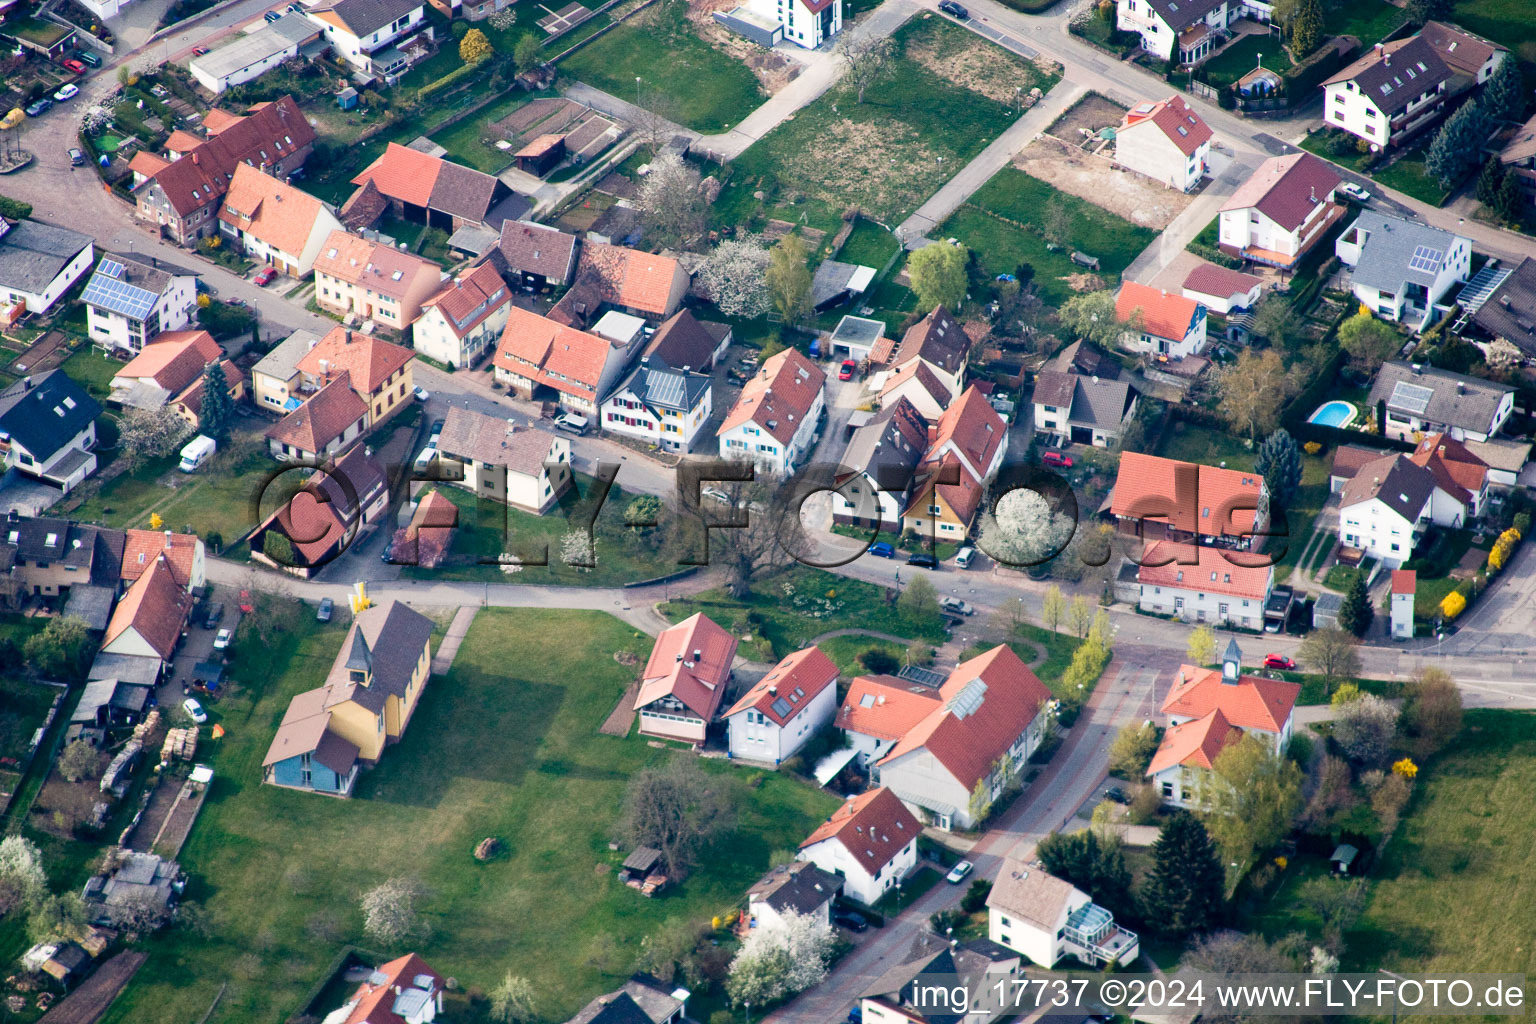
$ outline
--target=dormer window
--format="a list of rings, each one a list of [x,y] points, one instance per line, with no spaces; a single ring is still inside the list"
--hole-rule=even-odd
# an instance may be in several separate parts
[[[349,681],[353,683],[366,685],[367,681],[367,675],[363,670],[357,669],[353,669],[349,671]]]

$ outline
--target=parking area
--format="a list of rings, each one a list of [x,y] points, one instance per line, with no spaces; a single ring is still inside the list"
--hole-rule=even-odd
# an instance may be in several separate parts
[[[225,662],[228,651],[215,651],[214,643],[220,629],[228,629],[232,637],[241,619],[238,589],[212,586],[208,597],[198,605],[186,628],[170,669],[156,693],[163,712],[173,714],[187,696],[194,696],[205,706],[217,698],[191,691],[195,680],[207,677],[205,672],[198,669],[200,664]],[[207,626],[207,615],[216,603],[224,605],[222,619],[212,629]],[[225,667],[226,680],[230,669]]]

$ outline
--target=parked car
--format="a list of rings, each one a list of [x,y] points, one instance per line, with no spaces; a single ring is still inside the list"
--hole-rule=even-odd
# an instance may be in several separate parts
[[[228,306],[239,308],[246,306],[246,300],[239,297],[234,297],[226,301]]]
[[[878,542],[871,545],[867,550],[867,554],[884,558],[893,558],[895,554],[895,550],[892,544],[885,542]]]
[[[974,560],[976,552],[975,548],[967,545],[960,548],[955,555],[954,561],[957,567],[963,569],[968,569]]]
[[[1124,804],[1129,804],[1130,799],[1124,790],[1117,786],[1107,786],[1104,792],[1105,798],[1115,803]]]
[[[921,552],[910,554],[906,564],[931,569],[938,569],[938,560],[933,554]]]
[[[62,64],[68,70],[78,75],[85,75],[88,69],[80,60],[70,58],[63,61]]]
[[[199,57],[205,55],[210,52],[208,47],[198,47],[194,48],[193,53],[194,57]]]
[[[445,425],[445,419],[439,418],[433,421],[429,430],[429,434],[434,437],[440,435]]]
[[[413,393],[414,399],[418,402],[427,402],[431,394],[419,385],[416,385],[413,389]]]
[[[256,285],[260,287],[264,287],[271,283],[277,276],[278,273],[275,267],[268,266],[263,269],[253,280]]]
[[[963,600],[952,596],[945,596],[940,598],[939,602],[941,609],[952,614],[967,616],[974,614],[975,609]]]
[[[1049,466],[1064,468],[1071,468],[1074,464],[1073,458],[1069,455],[1059,452],[1051,450],[1047,450],[1042,454],[1041,459],[1042,463]]]
[[[50,98],[44,97],[25,108],[25,114],[30,117],[36,117],[40,116],[53,106],[53,102]]]
[[[316,617],[317,621],[324,623],[331,621],[334,605],[333,601],[329,596],[322,599],[317,610]]]
[[[189,697],[184,700],[182,705],[183,709],[196,724],[203,724],[207,722],[208,718],[207,714],[198,701],[194,698]]]
[[[267,11],[263,19],[269,23],[279,20],[283,15],[277,11]]]
[[[852,379],[857,366],[856,362],[850,358],[842,362],[838,374],[839,381],[847,381]]]
[[[951,0],[942,0],[937,6],[941,12],[948,14],[960,20],[968,20],[969,16],[968,10],[962,5]]]
[[[568,412],[557,415],[553,420],[554,426],[558,429],[579,435],[584,435],[589,427],[589,422],[586,417],[575,413]]]
[[[1271,653],[1266,656],[1264,663],[1265,668],[1270,669],[1293,670],[1297,667],[1295,662],[1292,658],[1275,653]]]
[[[69,148],[68,155],[72,166],[82,166],[85,162],[85,156],[81,150],[77,148]]]
[[[218,627],[224,616],[225,609],[223,603],[216,602],[210,605],[204,623],[204,628],[209,629],[214,629]]]
[[[222,628],[218,630],[212,645],[214,650],[224,650],[228,648],[232,640],[232,631],[228,628]]]
[[[946,881],[951,884],[959,884],[972,872],[974,865],[968,860],[959,860],[945,877]]]
[[[66,83],[53,94],[53,99],[57,102],[65,102],[75,97],[79,92],[79,88],[72,83]]]
[[[76,52],[74,59],[92,68],[100,68],[102,64],[101,58],[89,50],[82,50]]]
[[[856,932],[862,932],[868,929],[869,924],[867,919],[857,912],[850,909],[839,907],[833,907],[831,914],[832,921],[836,924]]]
[[[1355,202],[1363,204],[1368,202],[1372,197],[1371,193],[1357,184],[1350,182],[1344,182],[1338,186],[1338,191]]]

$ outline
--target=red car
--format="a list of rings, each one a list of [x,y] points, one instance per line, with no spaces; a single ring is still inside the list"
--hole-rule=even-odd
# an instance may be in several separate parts
[[[1041,461],[1046,465],[1063,468],[1071,468],[1074,464],[1072,457],[1068,455],[1052,450],[1048,450],[1042,454]]]
[[[87,68],[81,61],[73,59],[68,59],[62,62],[63,66],[68,70],[78,75],[83,75],[87,74]]]
[[[1271,653],[1266,656],[1264,664],[1267,669],[1295,670],[1297,664],[1292,658],[1275,653]]]
[[[856,369],[856,361],[849,359],[842,362],[838,375],[839,381],[846,381],[851,380]]]
[[[277,275],[275,268],[269,266],[263,269],[254,279],[254,283],[261,287],[267,286]]]

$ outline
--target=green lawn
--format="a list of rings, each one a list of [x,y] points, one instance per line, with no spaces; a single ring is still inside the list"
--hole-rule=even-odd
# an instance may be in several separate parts
[[[1059,191],[1013,167],[1006,167],[987,182],[970,200],[935,232],[936,237],[955,237],[975,251],[988,280],[1001,273],[1015,273],[1022,263],[1034,268],[1034,283],[1046,303],[1057,307],[1074,293],[1063,277],[1083,271],[1069,260],[1072,249],[1080,250],[1101,259],[1101,276],[1112,282],[1156,236],[1156,231],[1139,227],[1102,208]],[[1038,230],[1044,211],[1052,207],[1065,208],[1070,216],[1070,244],[1052,253]]]
[[[528,102],[528,96],[520,91],[513,91],[471,116],[448,128],[434,134],[433,141],[447,149],[449,158],[488,173],[498,173],[511,163],[510,151],[495,149],[496,136],[488,132],[489,127],[510,115],[514,110]]]
[[[404,944],[465,987],[491,988],[509,968],[531,979],[542,1019],[561,1020],[629,974],[640,939],[672,918],[706,919],[731,907],[767,866],[772,850],[792,847],[837,805],[836,798],[781,774],[752,772],[717,761],[702,762],[732,794],[739,825],[702,857],[700,870],[657,899],[646,899],[617,882],[613,869],[624,855],[607,849],[628,777],[642,767],[682,755],[595,731],[635,673],[611,657],[619,649],[646,654],[631,628],[601,613],[527,609],[481,611],[448,676],[432,679],[405,736],[345,801],[259,785],[260,761],[290,695],[317,684],[345,635],[340,623],[319,628],[307,619],[275,649],[259,650],[242,637],[235,658],[243,688],[216,706],[213,716],[230,732],[209,751],[218,781],[180,861],[193,877],[186,897],[205,903],[216,931],[209,940],[174,931],[149,941],[150,961],[107,1017],[108,1024],[180,1024],[201,1019],[223,983],[229,985],[209,1023],[285,1020],[344,942],[361,942],[358,897],[391,875],[414,875],[428,891],[421,904],[430,932]],[[506,857],[482,866],[470,856],[479,839],[495,835],[510,847]],[[315,930],[333,919],[336,939],[316,939]]]
[[[1324,30],[1327,36],[1349,35],[1357,37],[1363,49],[1368,49],[1384,37],[1406,19],[1403,9],[1382,0],[1359,0],[1351,3],[1325,6]]]
[[[900,244],[892,233],[879,225],[864,218],[859,217],[836,258],[842,262],[872,267],[879,273],[900,249]]]
[[[1225,88],[1259,66],[1261,54],[1263,67],[1282,75],[1292,67],[1292,62],[1278,40],[1259,35],[1248,34],[1241,37],[1201,66],[1211,85],[1219,89]]]
[[[1366,174],[1366,164],[1373,155],[1369,152],[1361,152],[1353,145],[1354,135],[1346,136],[1352,144],[1342,151],[1336,151],[1331,144],[1332,140],[1348,135],[1340,131],[1321,131],[1307,134],[1300,144],[1301,148],[1332,162],[1356,172]]]
[[[721,132],[738,123],[766,99],[753,72],[742,62],[704,42],[689,21],[687,0],[663,0],[565,59],[561,65],[562,72],[630,102],[636,101],[636,77],[641,78],[640,95],[645,103],[658,96],[658,113],[689,128],[708,134]]]
[[[1449,20],[1467,29],[1508,47],[1521,59],[1528,62],[1536,55],[1536,19],[1532,18],[1529,0],[1457,0],[1454,13]]]
[[[906,655],[905,646],[868,636],[842,636],[826,639],[817,645],[837,666],[841,677],[849,678],[867,672],[858,661],[859,655],[872,648],[880,649],[900,660]]]
[[[609,587],[664,575],[683,569],[656,548],[657,529],[633,531],[623,524],[623,509],[633,498],[615,486],[608,495],[595,523],[596,567],[586,571],[567,565],[561,558],[561,540],[578,523],[585,523],[590,515],[587,504],[578,497],[570,508],[557,506],[541,517],[486,500],[480,500],[462,488],[446,485],[439,490],[460,508],[460,524],[455,533],[449,560],[437,569],[407,567],[401,571],[409,579],[448,579],[505,582],[509,580],[525,584]],[[527,565],[519,573],[509,576],[493,560],[506,551],[529,561],[541,554],[546,545],[549,566]],[[586,496],[594,481],[588,476],[577,474],[577,488]],[[492,560],[480,565],[478,559]]]
[[[1052,88],[1057,77],[943,19],[923,14],[892,35],[898,52],[886,79],[870,87],[861,105],[849,86],[835,87],[753,145],[734,162],[728,184],[714,207],[719,225],[746,225],[762,215],[800,221],[822,230],[835,231],[845,210],[855,205],[880,222],[898,224],[1018,117],[1012,105],[1015,89]],[[768,193],[763,203],[753,198],[756,190]]]
[[[1230,434],[1181,420],[1176,421],[1165,431],[1155,454],[1162,457],[1215,466],[1225,463],[1227,468],[1250,472],[1254,466],[1255,452],[1246,447],[1243,440]]]
[[[883,587],[837,576],[822,570],[796,567],[754,582],[751,593],[739,601],[720,590],[711,590],[692,597],[675,599],[661,606],[662,613],[675,622],[701,611],[739,637],[748,633],[764,639],[771,650],[763,652],[765,659],[782,657],[806,645],[814,636],[844,628],[860,628],[938,644],[945,638],[938,614],[918,619],[899,607],[886,604]],[[870,644],[861,640],[855,654]]]
[[[1448,198],[1451,192],[1426,172],[1424,159],[1425,145],[1421,145],[1389,166],[1373,173],[1372,177],[1383,185],[1391,188],[1436,207],[1441,206]]]
[[[1422,772],[1399,831],[1378,862],[1369,903],[1358,925],[1346,935],[1345,970],[1389,969],[1414,973],[1494,971],[1528,973],[1536,962],[1536,877],[1529,869],[1532,848],[1529,838],[1536,826],[1536,809],[1528,795],[1536,785],[1536,722],[1529,713],[1472,709],[1460,738]]]
[[[101,353],[99,349],[87,347],[75,352],[64,361],[62,367],[69,376],[82,385],[96,398],[103,399],[111,393],[110,381],[121,369],[124,364]]]

